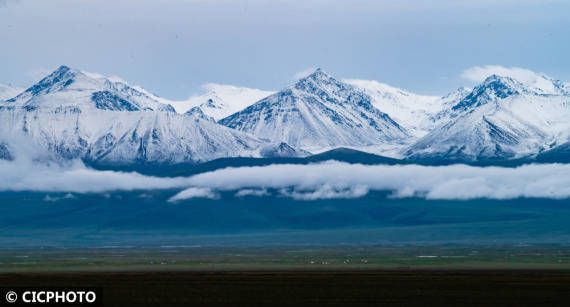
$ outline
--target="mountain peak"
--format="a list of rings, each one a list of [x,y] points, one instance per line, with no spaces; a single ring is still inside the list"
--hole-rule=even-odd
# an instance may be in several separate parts
[[[72,69],[68,66],[64,65],[60,65],[54,72],[58,72],[62,71],[63,72],[71,70]]]
[[[67,87],[75,81],[73,79],[79,71],[73,71],[70,67],[62,65],[57,69],[37,83],[27,89],[21,94],[7,101],[11,102],[15,102],[20,95],[29,95],[34,96],[39,94],[42,92],[48,92],[57,84],[61,83],[61,87]]]
[[[17,96],[7,101],[9,102],[20,103],[29,107],[43,107],[80,106],[94,107],[98,109],[114,111],[131,111],[154,110],[173,112],[175,111],[170,105],[162,103],[145,91],[132,87],[121,81],[115,81],[102,75],[82,71],[62,65],[50,74]]]
[[[314,75],[315,74],[327,74],[327,72],[323,69],[319,67],[317,67],[313,72],[312,74]]]
[[[337,80],[321,69],[317,69],[311,74],[299,80],[295,83],[279,92],[265,98],[239,112],[222,119],[220,123],[229,127],[277,142],[284,142],[292,146],[308,150],[327,148],[338,146],[372,146],[389,142],[398,143],[409,137],[408,132],[386,114],[372,106],[371,97],[362,90],[350,84]]]
[[[520,82],[509,77],[501,76],[494,74],[485,79],[480,85],[476,86],[470,94],[469,94],[451,109],[456,110],[465,109],[471,107],[476,107],[485,104],[489,102],[507,98],[508,97],[526,92],[524,85]]]
[[[184,114],[188,116],[205,120],[213,122],[215,122],[215,120],[211,117],[206,115],[202,110],[200,106],[196,106],[184,113]]]
[[[326,72],[326,71],[321,68],[316,68],[312,73],[305,77],[300,80],[304,80],[309,79],[317,81],[318,80],[324,80],[332,78],[332,76]]]
[[[40,81],[40,83],[45,80],[47,82],[43,82],[46,83],[52,81],[52,83],[55,83],[65,79],[68,79],[75,78],[77,75],[82,73],[81,71],[77,70],[65,65],[61,65],[55,70],[50,74]]]
[[[322,68],[317,68],[314,72],[307,76],[299,80],[290,87],[296,90],[313,93],[322,92],[322,91],[329,92],[335,92],[341,90],[346,90],[347,88],[352,86],[339,81],[326,72]]]
[[[510,77],[497,75],[498,74],[494,74],[489,76],[483,81],[481,85],[490,86],[488,85],[497,84],[502,84],[506,86],[513,87],[518,86],[523,84]]]

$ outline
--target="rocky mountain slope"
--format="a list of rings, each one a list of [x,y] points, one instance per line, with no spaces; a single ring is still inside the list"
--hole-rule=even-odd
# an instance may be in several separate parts
[[[317,69],[315,72],[273,95],[263,99],[251,106],[243,110],[221,120],[220,123],[234,129],[249,133],[262,138],[283,142],[311,151],[347,146],[368,146],[388,144],[402,144],[411,137],[409,132],[395,121],[387,114],[373,106],[371,97],[363,91],[354,86],[335,79],[321,69]]]
[[[512,78],[493,75],[489,77],[464,98],[447,110],[447,117],[432,131],[407,150],[406,154],[413,159],[432,159],[468,161],[509,159],[532,156],[567,142],[570,132],[570,99],[564,83],[551,79],[536,86],[528,86]]]
[[[262,152],[269,152],[273,148],[279,149],[281,143],[271,143],[223,126],[196,114],[185,115],[176,113],[170,105],[163,104],[152,97],[124,83],[62,66],[45,78],[16,97],[0,104],[0,118],[1,142],[4,146],[4,158],[17,155],[17,149],[21,142],[32,146],[49,158],[80,159],[112,164],[147,163],[172,163],[205,161],[222,157],[245,156],[260,156]],[[295,156],[294,149],[288,153]]]
[[[175,163],[201,162],[226,157],[297,157],[344,147],[401,159],[426,162],[520,161],[541,160],[553,162],[569,156],[570,126],[570,85],[545,76],[523,83],[510,77],[492,75],[472,89],[461,88],[443,97],[417,95],[375,81],[353,80],[339,81],[320,69],[276,93],[226,86],[199,98],[199,102],[183,113],[177,112],[166,100],[121,80],[62,66],[27,90],[11,90],[20,93],[0,103],[0,159],[17,159],[19,154],[40,153],[43,159],[79,159],[106,164]],[[254,103],[253,99],[268,93],[272,94]]]

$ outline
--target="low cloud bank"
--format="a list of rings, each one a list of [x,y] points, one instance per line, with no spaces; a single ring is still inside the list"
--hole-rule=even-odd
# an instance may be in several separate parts
[[[287,189],[281,189],[279,194],[299,200],[307,200],[330,199],[343,199],[358,198],[366,195],[369,191],[368,186],[358,184],[354,186],[344,187],[338,185],[334,186],[327,183],[321,186],[313,188],[308,188],[295,189],[291,191]]]
[[[428,199],[472,199],[477,198],[508,199],[524,197],[531,198],[570,198],[570,164],[545,164],[527,165],[515,168],[491,167],[476,167],[463,165],[441,166],[436,167],[413,165],[402,165],[398,166],[378,165],[374,166],[333,162],[317,164],[305,165],[274,165],[259,167],[230,168],[197,175],[190,178],[191,186],[207,188],[212,190],[227,191],[256,187],[262,189],[278,189],[282,195],[305,200],[336,198],[353,198],[365,196],[369,190],[384,190],[393,191],[392,197],[424,197]],[[178,195],[177,199],[183,199]]]
[[[204,198],[215,199],[219,198],[219,195],[208,188],[202,188],[190,187],[177,194],[169,199],[169,202],[174,202],[178,200],[194,198]]]
[[[193,198],[219,198],[219,192],[235,191],[235,197],[262,197],[270,195],[269,190],[276,191],[279,195],[296,199],[305,200],[340,198],[356,198],[364,196],[371,190],[381,190],[392,191],[391,196],[399,198],[412,197],[424,197],[428,199],[463,199],[486,198],[497,199],[528,198],[570,198],[570,164],[543,164],[527,165],[515,168],[491,167],[476,167],[463,165],[441,166],[436,167],[413,165],[364,165],[333,162],[305,165],[274,165],[259,167],[228,168],[187,177],[166,178],[147,176],[135,173],[93,170],[78,162],[67,165],[47,164],[18,161],[0,161],[0,191],[31,191],[80,193],[130,190],[184,189],[171,198],[172,202]]]
[[[0,160],[0,191],[34,191],[57,192],[75,192],[79,193],[100,192],[119,190],[146,190],[153,189],[186,188],[190,186],[188,178],[162,178],[147,176],[132,172],[98,171],[86,167],[81,163],[76,161],[67,165],[36,163],[21,160],[11,161]]]
[[[243,190],[239,190],[235,195],[236,197],[255,196],[260,197],[264,196],[268,196],[271,194],[265,189],[241,189]]]

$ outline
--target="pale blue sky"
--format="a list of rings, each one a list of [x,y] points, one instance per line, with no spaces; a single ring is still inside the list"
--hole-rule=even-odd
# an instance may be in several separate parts
[[[120,77],[166,98],[183,99],[199,91],[202,84],[212,82],[266,89],[279,89],[291,82],[297,73],[311,67],[322,67],[339,78],[373,79],[423,94],[443,94],[461,85],[472,85],[472,81],[460,78],[463,71],[473,66],[496,65],[523,67],[550,75],[559,79],[570,81],[570,1],[546,0],[434,0],[430,1],[326,0],[96,0],[0,0],[0,82],[26,86],[63,63],[79,69]]]

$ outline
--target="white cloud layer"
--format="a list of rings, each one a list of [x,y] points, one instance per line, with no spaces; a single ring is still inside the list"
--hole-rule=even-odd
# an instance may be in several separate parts
[[[132,172],[99,171],[87,168],[79,162],[75,162],[70,165],[59,165],[55,164],[49,165],[20,161],[10,162],[0,159],[0,191],[35,191],[58,192],[75,192],[79,193],[100,192],[119,190],[136,190],[181,188],[190,186],[188,178],[161,178],[146,176]]]
[[[169,199],[169,202],[174,202],[178,200],[194,198],[204,198],[215,199],[219,198],[219,195],[208,188],[200,188],[193,187],[186,189],[179,193]]]
[[[307,200],[330,199],[343,199],[358,198],[366,195],[369,191],[368,185],[362,185],[358,184],[353,186],[344,187],[340,186],[333,186],[327,183],[321,186],[299,191],[300,190],[296,190],[290,191],[287,189],[281,189],[280,193],[285,196],[291,197],[298,200]]]
[[[442,166],[436,167],[413,165],[399,165],[394,166],[382,165],[372,166],[334,162],[317,164],[305,165],[274,165],[259,167],[230,168],[197,175],[190,178],[191,186],[208,188],[214,190],[236,190],[254,187],[265,189],[279,189],[284,196],[307,200],[337,198],[354,198],[366,195],[369,190],[384,190],[393,191],[393,197],[424,197],[428,199],[470,199],[479,198],[508,199],[524,197],[543,198],[570,198],[570,164],[545,164],[527,165],[515,168],[491,167],[477,167],[462,165]]]
[[[266,196],[270,195],[268,191],[265,189],[241,189],[243,190],[239,190],[235,195],[236,197],[255,196],[259,197]]]
[[[543,78],[544,74],[535,72],[531,70],[523,68],[517,67],[506,67],[498,65],[487,65],[485,66],[475,66],[468,69],[462,72],[461,77],[468,80],[478,83],[482,82],[488,77],[494,74],[499,76],[510,77],[519,81],[525,84],[532,84]]]
[[[478,167],[459,165],[433,167],[414,165],[364,165],[333,162],[305,165],[274,165],[259,167],[228,168],[187,177],[164,178],[147,176],[136,173],[92,170],[77,162],[70,165],[43,165],[19,160],[9,162],[0,160],[0,191],[34,191],[84,193],[128,190],[184,189],[169,200],[174,201],[191,198],[219,198],[219,191],[237,191],[235,196],[266,196],[271,188],[283,196],[304,200],[340,198],[355,198],[364,196],[371,190],[381,190],[392,191],[392,197],[424,197],[428,199],[463,199],[486,198],[496,199],[529,198],[570,198],[570,164],[541,164],[527,165],[515,168],[489,167]]]

